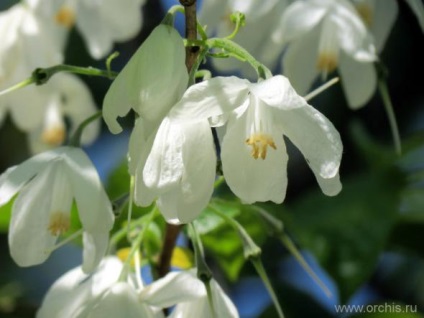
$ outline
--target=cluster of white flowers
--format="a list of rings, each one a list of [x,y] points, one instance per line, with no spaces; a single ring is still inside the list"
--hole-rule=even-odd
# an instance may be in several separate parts
[[[124,266],[120,260],[114,257],[107,257],[92,276],[88,276],[79,268],[75,268],[64,275],[52,285],[46,296],[40,309],[37,314],[37,318],[88,317],[96,318],[113,317],[140,318],[156,318],[165,317],[161,309],[176,305],[168,318],[211,318],[215,317],[230,318],[239,318],[236,308],[214,279],[210,281],[213,309],[209,305],[206,289],[203,282],[197,279],[194,271],[173,272],[147,286],[140,285],[141,281],[132,275],[121,281],[119,275]],[[215,316],[212,316],[211,312],[215,312]]]
[[[111,51],[113,42],[127,40],[136,35],[141,25],[141,6],[144,0],[127,0],[124,5],[108,0],[95,1],[79,0],[63,0],[59,1],[39,0],[23,0],[0,13],[0,35],[2,39],[0,46],[0,92],[28,78],[35,69],[49,67],[62,63],[64,59],[63,53],[69,32],[75,24],[85,40],[90,53],[96,59],[103,58]],[[30,149],[35,153],[60,145],[66,140],[66,128],[65,117],[70,119],[70,128],[71,132],[85,119],[96,112],[96,106],[88,88],[78,77],[70,74],[58,74],[55,80],[40,87],[31,86],[3,95],[0,100],[0,125],[3,121],[6,114],[10,113],[14,122],[19,129],[27,133]],[[98,135],[100,121],[96,121],[84,132],[82,144],[90,144]],[[115,10],[118,5],[121,10]]]
[[[136,116],[128,151],[129,172],[134,178],[134,203],[145,208],[154,202],[168,223],[182,224],[194,221],[207,206],[213,194],[218,161],[220,157],[224,177],[230,189],[245,204],[270,201],[282,203],[286,195],[288,157],[284,137],[288,138],[303,154],[324,194],[334,196],[341,191],[339,169],[343,148],[340,136],[333,124],[302,97],[311,87],[318,76],[326,77],[335,70],[339,69],[349,105],[353,108],[361,107],[372,97],[377,81],[374,65],[383,47],[397,13],[396,1],[387,1],[382,11],[377,10],[381,1],[316,0],[294,1],[217,0],[204,2],[200,17],[212,33],[222,36],[232,33],[231,26],[219,22],[227,12],[237,10],[246,14],[248,25],[237,34],[236,40],[266,65],[275,69],[283,52],[282,63],[286,76],[267,73],[256,82],[234,76],[213,77],[188,87],[190,75],[186,69],[184,41],[172,25],[162,24],[156,27],[112,83],[103,101],[103,117],[110,131],[116,135],[123,130],[117,119],[133,110]],[[163,309],[175,306],[169,317],[238,317],[237,310],[213,278],[208,288],[190,271],[171,273],[145,287],[137,271],[127,274],[128,266],[112,256],[105,258],[114,221],[112,206],[95,168],[83,150],[74,146],[49,147],[61,145],[66,138],[65,116],[70,117],[73,131],[96,110],[90,91],[76,76],[60,73],[42,87],[29,86],[0,97],[0,123],[9,112],[18,127],[28,134],[33,152],[43,152],[0,175],[0,207],[13,200],[9,237],[10,254],[19,266],[30,266],[43,263],[54,249],[78,235],[83,235],[83,265],[64,275],[51,287],[36,317],[164,317]],[[140,30],[142,0],[115,1],[111,0],[23,0],[0,14],[0,91],[26,78],[35,68],[51,66],[63,62],[63,53],[70,27],[77,26],[93,58],[105,58],[114,42],[128,40]],[[69,236],[72,206],[75,200],[82,229]],[[98,135],[99,123],[94,121],[84,131],[81,142],[88,143]],[[222,70],[232,71],[236,68],[247,77],[252,76],[244,66],[240,68],[228,59],[215,64]],[[215,127],[225,128],[218,153],[212,132]],[[274,32],[269,36],[252,32],[258,25]],[[410,4],[422,19],[423,7],[411,0]],[[383,26],[378,24],[380,11],[386,18]]]
[[[184,64],[184,52],[183,41],[175,29],[161,24],[155,29],[112,84],[105,98],[103,108],[104,119],[113,133],[118,133],[122,130],[117,121],[117,116],[125,116],[131,108],[139,115],[131,137],[129,153],[130,171],[135,177],[135,202],[142,206],[149,206],[157,197],[157,204],[167,221],[173,223],[186,223],[196,218],[209,202],[213,189],[217,161],[210,127],[222,126],[227,123],[227,131],[223,139],[221,156],[225,179],[232,191],[246,203],[265,201],[283,202],[287,184],[286,167],[288,159],[283,138],[285,134],[304,155],[325,194],[336,195],[341,189],[338,172],[342,153],[342,146],[339,134],[329,120],[307,103],[305,99],[298,95],[284,76],[275,76],[257,83],[235,77],[216,77],[194,85],[185,90],[188,77]]]
[[[374,94],[377,86],[377,75],[373,64],[378,60],[377,52],[381,52],[397,17],[398,8],[396,0],[309,0],[285,1],[269,0],[260,1],[250,0],[211,0],[205,2],[199,14],[209,33],[221,37],[230,35],[234,27],[227,16],[229,12],[240,11],[246,15],[247,26],[239,31],[234,39],[271,69],[275,68],[281,61],[283,73],[287,76],[298,93],[304,94],[309,90],[319,74],[324,78],[333,71],[338,69],[348,104],[353,109],[364,107]],[[253,74],[249,68],[243,67],[229,59],[215,59],[212,64],[219,70],[228,72],[237,69],[247,77]],[[424,6],[421,0],[406,0],[415,14],[424,32]],[[256,31],[261,28],[266,34]]]

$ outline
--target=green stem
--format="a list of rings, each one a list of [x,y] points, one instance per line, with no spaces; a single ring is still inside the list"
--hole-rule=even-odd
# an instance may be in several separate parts
[[[200,50],[200,52],[197,57],[191,68],[189,75],[189,79],[188,86],[189,87],[195,83],[196,73],[197,73],[201,63],[202,63],[205,58],[207,53],[208,53],[208,48],[204,47],[203,46]]]
[[[85,120],[80,124],[71,138],[70,137],[69,144],[71,146],[78,147],[80,146],[80,142],[83,131],[90,123],[102,116],[102,111],[99,111],[97,112]]]
[[[251,261],[259,275],[263,281],[266,287],[275,306],[280,318],[284,318],[283,312],[268,277],[260,259],[261,250],[252,239],[242,226],[236,221],[222,212],[210,205],[209,206],[210,209],[228,222],[237,232],[242,241],[244,254],[245,258]]]
[[[223,176],[219,176],[216,180],[214,184],[214,188],[216,189],[217,188],[222,184],[225,182],[225,178]]]
[[[135,240],[132,242],[130,251],[124,264],[124,266],[119,277],[119,281],[125,281],[127,277],[131,262],[137,252],[138,251],[143,240],[146,232],[148,228],[156,213],[157,207],[155,206],[149,213],[146,218],[142,228],[141,230],[138,234]]]
[[[189,224],[190,236],[192,240],[195,256],[197,271],[197,277],[204,283],[207,293],[209,305],[212,313],[212,317],[217,318],[215,309],[210,284],[212,277],[212,273],[206,262],[204,258],[204,252],[202,243],[199,235],[195,227],[193,222]]]
[[[313,271],[288,235],[284,231],[284,227],[282,222],[269,213],[263,209],[256,206],[251,206],[259,215],[264,222],[270,235],[274,236],[280,239],[283,244],[298,262],[302,267],[305,271],[315,282],[323,291],[329,298],[332,295],[330,291],[327,287],[319,278]]]
[[[28,78],[0,92],[0,96],[4,95],[13,91],[23,88],[32,84],[36,82],[35,81],[34,78],[30,77],[31,78]]]
[[[242,47],[236,43],[228,39],[222,38],[211,38],[206,41],[207,46],[211,48],[219,48],[223,50],[230,55],[242,61],[248,62],[256,71],[259,78],[266,79],[272,77],[272,73],[268,68],[258,61],[247,51]]]
[[[261,278],[272,300],[280,318],[284,318],[284,316],[283,312],[273,288],[268,276],[259,257],[255,257],[250,259],[258,274]]]
[[[91,67],[82,67],[63,64],[58,65],[47,68],[38,68],[33,72],[32,77],[35,81],[36,85],[44,84],[55,74],[59,72],[66,72],[83,75],[92,76],[96,76],[105,77],[110,79],[114,78],[119,74],[116,72],[112,72],[108,70],[104,70]]]
[[[181,5],[173,5],[168,11],[164,18],[161,22],[161,24],[170,25],[168,26],[174,27],[175,14],[179,12],[184,14],[185,10],[183,6]]]
[[[235,12],[230,16],[231,21],[235,23],[235,27],[233,32],[228,36],[225,38],[230,40],[234,38],[239,31],[242,26],[244,25],[245,21],[245,16],[244,14],[239,12]]]
[[[378,86],[381,97],[386,111],[391,129],[395,150],[397,155],[401,155],[402,151],[399,131],[394,111],[393,106],[387,86],[386,81],[380,77],[378,81]]]
[[[235,229],[237,233],[238,233],[243,245],[243,249],[244,255],[246,259],[250,259],[252,257],[259,257],[261,253],[260,247],[256,245],[250,236],[242,226],[235,220],[211,205],[208,205],[209,209],[222,218]]]
[[[109,75],[109,79],[113,79],[112,73],[114,72],[111,69],[111,65],[112,61],[120,55],[120,53],[116,51],[109,55],[106,61],[106,68]]]
[[[310,266],[309,266],[304,258],[296,247],[295,245],[288,235],[284,233],[283,233],[278,237],[281,241],[297,261],[302,267],[305,271],[315,282],[322,290],[326,295],[327,297],[331,297],[332,295],[331,291],[326,286],[315,273]]]

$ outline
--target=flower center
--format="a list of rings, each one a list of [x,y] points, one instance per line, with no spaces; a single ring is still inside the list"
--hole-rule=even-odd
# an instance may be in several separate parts
[[[68,231],[70,227],[70,220],[69,215],[63,212],[57,211],[50,215],[50,218],[48,228],[49,232],[54,236],[58,236]]]
[[[60,108],[60,96],[55,96],[50,102],[47,108],[44,120],[43,130],[41,136],[41,141],[48,145],[53,146],[58,146],[62,144],[66,137],[66,129],[65,125]]]
[[[65,130],[63,126],[54,126],[44,130],[41,136],[41,140],[45,143],[52,146],[58,146],[62,144],[65,139],[66,135],[66,134]]]
[[[337,34],[338,30],[338,26],[328,16],[323,22],[319,44],[318,53],[318,57],[316,66],[323,74],[325,76],[335,70],[338,64],[339,52],[339,43]]]
[[[262,160],[266,159],[268,147],[269,146],[275,150],[276,150],[276,145],[271,135],[260,133],[256,133],[247,138],[245,142],[247,145],[252,147],[251,152],[252,157],[255,159],[261,158]]]
[[[70,29],[74,26],[75,22],[75,13],[73,9],[65,5],[66,6],[62,6],[56,14],[55,19],[56,23]]]

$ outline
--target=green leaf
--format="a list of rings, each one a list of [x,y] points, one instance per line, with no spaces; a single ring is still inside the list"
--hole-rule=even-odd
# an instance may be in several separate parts
[[[202,235],[201,236],[204,247],[208,250],[225,273],[227,278],[232,281],[236,281],[238,278],[241,270],[246,261],[243,254],[242,244],[236,231],[229,225],[227,223],[221,222],[218,226]],[[240,205],[239,213],[236,219],[246,230],[248,233],[259,246],[264,243],[266,236],[266,232],[259,216],[248,206]],[[216,205],[215,208],[220,209],[223,213],[236,213],[237,209],[235,209],[231,212],[224,210],[227,205],[226,204]]]
[[[387,173],[374,175],[361,175],[348,179],[344,178],[344,187],[341,193],[335,197],[326,197],[318,190],[305,196],[291,208],[289,213],[283,215],[284,221],[287,228],[300,242],[300,246],[311,250],[322,265],[335,280],[339,287],[342,302],[346,302],[356,289],[368,279],[374,270],[377,260],[385,245],[396,218],[401,183],[397,173]]]
[[[114,169],[109,176],[106,185],[107,192],[111,199],[115,199],[121,196],[121,195],[129,192],[130,180],[130,176],[128,170],[128,161],[125,159]]]
[[[211,210],[211,206],[216,209],[225,213],[229,216],[234,217],[240,214],[242,208],[241,203],[237,200],[232,201],[213,198],[206,209],[204,210],[194,222],[197,232],[201,235],[208,233],[220,226],[224,223],[224,220],[216,214]]]

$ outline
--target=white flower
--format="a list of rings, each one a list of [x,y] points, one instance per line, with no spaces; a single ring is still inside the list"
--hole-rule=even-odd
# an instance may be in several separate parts
[[[2,40],[0,44],[0,90],[4,90],[29,77],[36,67],[48,67],[62,62],[63,58],[61,50],[61,43],[55,35],[56,31],[53,26],[41,18],[36,13],[34,8],[21,2],[13,6],[9,9],[0,13],[0,36]],[[27,100],[23,100],[18,93],[13,94],[18,101],[28,104],[28,100],[36,104],[33,108],[35,114],[38,110],[37,105],[42,104],[42,97],[37,94],[35,86],[26,87],[26,95],[32,97]],[[0,97],[0,113],[4,113],[8,110],[12,111],[12,116],[15,116],[15,104],[11,105],[11,97],[7,95]],[[25,123],[17,122],[18,125],[26,128]],[[31,121],[30,117],[27,121]]]
[[[204,290],[201,282],[195,278],[184,272],[178,273],[171,273],[147,286],[136,288],[131,275],[126,281],[117,282],[123,267],[123,263],[114,257],[107,257],[93,275],[87,277],[80,268],[75,268],[64,275],[54,283],[44,298],[43,303],[37,314],[37,318],[59,318],[63,317],[76,318],[105,318],[109,317],[142,318],[160,318],[164,316],[160,309],[174,305],[179,302],[192,300],[204,296]]]
[[[283,135],[287,136],[299,149],[306,159],[324,193],[328,195],[336,195],[341,189],[338,172],[341,158],[342,146],[339,134],[328,119],[312,107],[294,91],[286,77],[275,76],[271,78],[255,84],[235,77],[217,77],[190,87],[181,100],[171,111],[169,116],[175,120],[196,120],[216,117],[230,113],[227,130],[223,140],[221,155],[224,175],[231,190],[246,203],[271,200],[280,204],[284,199],[287,185],[286,166],[288,160]]]
[[[356,9],[364,22],[373,34],[375,46],[378,52],[382,51],[392,28],[396,20],[398,12],[398,5],[396,0],[353,0],[353,4],[355,5]]]
[[[92,57],[98,59],[103,58],[112,50],[114,42],[120,42],[128,40],[136,36],[140,29],[142,24],[141,6],[145,3],[145,0],[127,0],[123,1],[107,0],[57,0],[53,1],[47,0],[27,0],[31,2],[38,2],[42,9],[40,9],[45,16],[68,29],[72,28],[75,25],[77,29],[81,34],[85,41]]]
[[[85,119],[94,113],[96,109],[94,102],[88,89],[82,81],[70,74],[58,74],[47,84],[40,86],[31,85],[1,96],[0,101],[0,123],[6,112],[10,112],[12,119],[19,129],[29,133],[30,145],[33,152],[38,152],[61,144],[66,136],[64,117],[70,117],[72,132]],[[0,49],[0,90],[5,89],[29,77],[34,70],[39,67],[48,67],[62,62],[63,58],[61,53],[63,36],[57,26],[42,17],[40,3],[32,1],[28,3],[21,3],[0,14],[0,34],[3,39]],[[87,144],[93,141],[99,130],[99,122],[91,124],[83,134],[82,143]]]
[[[96,267],[105,253],[108,243],[109,232],[114,222],[114,218],[110,202],[103,188],[98,175],[89,158],[81,149],[72,147],[61,147],[32,157],[18,166],[10,168],[0,178],[0,206],[6,204],[17,194],[12,209],[12,215],[9,228],[9,244],[11,256],[19,266],[30,266],[39,264],[45,261],[54,247],[59,236],[67,232],[70,226],[71,203],[75,200],[80,220],[84,231],[83,236],[84,249],[83,254],[83,270],[88,273]]]
[[[188,83],[188,75],[185,65],[185,51],[182,38],[174,28],[161,24],[155,28],[112,83],[105,97],[103,104],[103,113],[104,119],[110,131],[115,134],[121,132],[122,128],[117,121],[117,117],[123,117],[132,109],[145,120],[149,122],[146,132],[148,134],[156,128],[174,104],[182,95]]]
[[[135,195],[135,202],[142,206],[149,206],[156,197],[158,197],[157,203],[160,210],[167,221],[171,223],[187,223],[195,219],[208,204],[213,193],[216,167],[216,157],[213,139],[210,126],[207,120],[183,121],[174,121],[167,116],[162,122],[156,134],[152,135],[146,142],[142,142],[143,121],[137,120],[130,142],[130,155],[132,160],[139,154],[136,166],[129,168],[136,174]]]
[[[71,74],[64,73],[56,75],[50,82],[37,88],[39,94],[43,96],[43,104],[34,108],[39,109],[41,113],[33,113],[33,104],[29,105],[23,100],[19,103],[14,104],[15,112],[15,116],[20,116],[20,121],[29,120],[35,121],[37,117],[43,120],[39,124],[29,131],[28,135],[30,147],[33,153],[38,153],[60,145],[66,140],[67,134],[65,119],[68,119],[70,124],[68,137],[72,135],[80,124],[86,119],[94,114],[97,110],[96,106],[89,90],[82,80]],[[100,132],[100,120],[95,120],[88,125],[84,130],[81,137],[81,145],[87,145],[93,142]],[[16,92],[22,99],[26,97],[25,88]]]
[[[195,122],[175,123],[166,116],[170,109],[182,96],[187,86],[188,76],[184,62],[185,52],[182,40],[176,30],[166,25],[160,25],[153,32],[131,59],[112,84],[104,99],[104,118],[110,130],[114,133],[119,133],[122,129],[116,120],[117,116],[125,116],[131,108],[140,116],[136,121],[130,140],[129,153],[129,163],[130,173],[135,176],[135,202],[139,205],[148,207],[156,197],[160,209],[167,221],[175,223],[188,222],[195,218],[208,203],[212,193],[215,174],[216,158],[210,128],[206,119]]]
[[[374,37],[374,41],[378,52],[382,51],[396,20],[398,13],[398,5],[396,0],[352,0],[359,14],[365,23],[370,29]],[[406,0],[412,10],[416,16],[422,30],[424,33],[424,6],[422,0]]]
[[[376,74],[373,63],[377,60],[372,37],[352,4],[345,0],[308,0],[293,2],[285,11],[281,19],[281,25],[273,34],[274,40],[290,44],[283,58],[283,69],[285,74],[291,81],[293,85],[300,94],[306,93],[319,73],[325,76],[337,68],[341,74],[342,82],[349,106],[354,109],[365,105],[375,92],[377,81]]]
[[[205,285],[201,286],[204,296],[189,302],[182,302],[178,303],[169,318],[196,318],[200,317],[205,318],[213,318],[217,317],[222,318],[238,318],[239,316],[236,308],[228,296],[224,292],[219,285],[213,278],[209,281],[212,299],[212,304],[214,312],[212,311],[206,292]]]
[[[272,69],[276,66],[277,60],[283,49],[280,43],[275,43],[268,34],[269,30],[274,30],[282,13],[285,9],[287,5],[287,0],[210,0],[203,2],[199,12],[199,20],[202,24],[207,26],[206,30],[209,34],[218,37],[225,37],[229,35],[233,32],[235,25],[230,20],[230,14],[236,12],[240,12],[244,14],[246,18],[246,25],[239,30],[234,40],[244,48],[263,64]],[[212,62],[214,67],[221,71],[230,71],[239,70],[246,77],[253,78],[256,74],[248,63],[241,62],[232,58],[226,59],[213,59]]]

